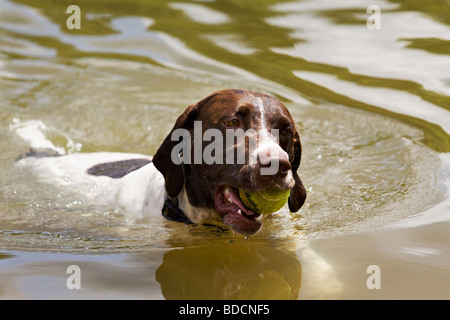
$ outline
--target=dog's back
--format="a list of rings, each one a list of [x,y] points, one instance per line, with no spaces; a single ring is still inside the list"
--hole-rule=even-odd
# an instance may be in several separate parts
[[[16,164],[19,168],[29,169],[42,181],[63,188],[70,188],[72,192],[88,201],[99,204],[117,203],[126,209],[129,214],[139,217],[145,217],[155,215],[160,216],[164,197],[164,179],[157,169],[151,164],[152,157],[140,154],[107,152],[63,154],[51,142],[45,138],[45,127],[34,122],[24,123],[15,129],[18,135],[26,141],[31,147],[29,151],[18,157]]]

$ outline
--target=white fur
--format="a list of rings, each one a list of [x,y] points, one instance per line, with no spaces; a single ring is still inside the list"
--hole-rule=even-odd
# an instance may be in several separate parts
[[[185,188],[183,187],[182,191],[178,197],[178,205],[179,207],[189,219],[191,221],[194,223],[200,223],[220,217],[213,209],[199,208],[194,207],[189,203]]]
[[[164,179],[160,172],[150,163],[132,172],[121,178],[114,179],[106,176],[95,176],[87,174],[87,170],[93,166],[101,163],[141,158],[147,159],[151,157],[138,154],[116,153],[107,153],[81,153],[57,157],[36,158],[32,157],[25,158],[17,162],[17,166],[31,168],[40,179],[62,187],[69,187],[76,193],[82,195],[88,199],[100,204],[107,204],[116,203],[122,207],[131,214],[138,217],[160,216],[165,197]]]
[[[120,178],[115,179],[105,176],[94,176],[87,173],[88,169],[98,164],[131,159],[151,159],[151,157],[142,154],[99,152],[95,153],[78,153],[53,157],[44,157],[40,158],[30,157],[24,158],[16,162],[17,167],[29,168],[42,180],[57,186],[69,188],[76,194],[83,195],[86,199],[99,204],[117,204],[124,208],[125,212],[136,217],[148,217],[155,216],[162,217],[162,209],[166,196],[164,179],[160,172],[150,163]],[[9,127],[33,148],[42,149],[51,149],[63,155],[64,151],[55,146],[51,141],[46,138],[46,132],[52,130],[40,121],[31,120],[14,124]]]

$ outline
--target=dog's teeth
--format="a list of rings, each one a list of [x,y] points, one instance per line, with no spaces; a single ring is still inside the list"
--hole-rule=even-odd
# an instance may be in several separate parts
[[[228,187],[227,186],[224,190],[224,194],[229,203],[233,203],[233,202],[231,198],[230,192]]]
[[[239,209],[238,211],[239,212],[237,213],[242,215],[241,209]]]

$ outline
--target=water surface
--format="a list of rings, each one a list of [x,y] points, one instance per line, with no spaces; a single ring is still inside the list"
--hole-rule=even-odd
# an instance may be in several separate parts
[[[307,298],[449,298],[450,273],[449,210],[450,145],[449,8],[439,0],[418,4],[414,1],[242,1],[138,1],[80,1],[81,30],[66,27],[67,2],[0,1],[0,177],[0,297],[5,298],[181,298],[286,299]],[[295,120],[303,142],[303,156],[300,173],[309,194],[306,204],[296,215],[285,211],[270,217],[259,234],[247,240],[221,226],[185,226],[178,223],[131,219],[119,206],[99,206],[80,196],[77,190],[59,188],[14,165],[16,158],[30,147],[16,134],[19,128],[37,127],[52,143],[65,153],[107,151],[153,154],[181,112],[210,93],[225,88],[246,88],[274,95],[285,103]],[[67,266],[77,264],[83,272],[81,291],[66,288]],[[383,274],[381,290],[368,290],[366,267],[379,264]],[[368,30],[366,8],[373,3],[381,7],[381,30]]]

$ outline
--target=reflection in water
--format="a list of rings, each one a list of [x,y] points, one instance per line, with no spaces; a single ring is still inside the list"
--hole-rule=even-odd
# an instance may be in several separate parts
[[[66,1],[0,0],[0,136],[5,137],[0,144],[0,181],[0,243],[2,247],[110,252],[131,251],[135,260],[97,262],[94,257],[105,259],[103,254],[89,256],[91,274],[88,282],[97,294],[117,297],[137,290],[160,298],[159,286],[153,282],[155,272],[165,298],[244,298],[253,299],[274,298],[321,297],[330,291],[335,298],[342,286],[333,269],[336,263],[328,264],[311,250],[300,250],[301,264],[294,253],[261,240],[303,232],[309,237],[329,238],[337,234],[370,230],[418,213],[444,199],[443,181],[448,184],[448,173],[440,170],[441,162],[447,165],[450,146],[448,55],[450,6],[443,0],[377,0],[383,11],[383,31],[371,32],[366,29],[366,3],[356,0],[341,2],[330,0],[198,1],[132,0],[125,3],[114,0],[98,1],[78,0],[82,15],[82,30],[66,29]],[[147,222],[131,223],[120,208],[99,206],[78,197],[73,190],[56,190],[35,180],[31,174],[11,169],[13,160],[27,148],[9,128],[33,120],[41,121],[47,128],[46,135],[53,143],[69,152],[116,151],[152,154],[187,104],[225,87],[243,87],[276,95],[288,105],[301,131],[304,144],[304,175],[309,194],[307,205],[296,215],[275,216],[259,239],[233,244],[198,244],[197,239],[211,240],[203,234],[185,236],[180,243],[167,243],[166,238],[174,236],[174,229]],[[43,283],[66,267],[66,260],[48,269],[50,257],[38,254],[43,264],[27,268]],[[16,268],[17,285],[3,286],[8,293],[18,287],[41,298],[41,287],[24,280],[24,269]],[[324,244],[341,248],[343,261],[352,259],[356,241],[345,247],[334,239]],[[354,272],[347,262],[338,275],[345,279],[346,291]],[[149,247],[147,259],[134,255],[135,249]],[[5,264],[20,258],[0,254],[3,273]],[[448,200],[439,204],[442,216],[448,216]],[[160,247],[169,249],[160,265]],[[405,274],[402,265],[395,275]],[[59,297],[61,292],[56,290],[49,295]],[[108,286],[118,280],[115,291]]]
[[[244,243],[235,243],[218,246],[211,245],[196,247],[186,247],[169,251],[164,255],[163,262],[156,272],[156,279],[161,285],[162,293],[166,299],[297,299],[300,291],[302,267],[294,252],[289,252],[267,243],[253,243],[248,241]]]
[[[10,259],[15,257],[15,255],[8,253],[4,253],[0,252],[0,260],[5,259]]]

